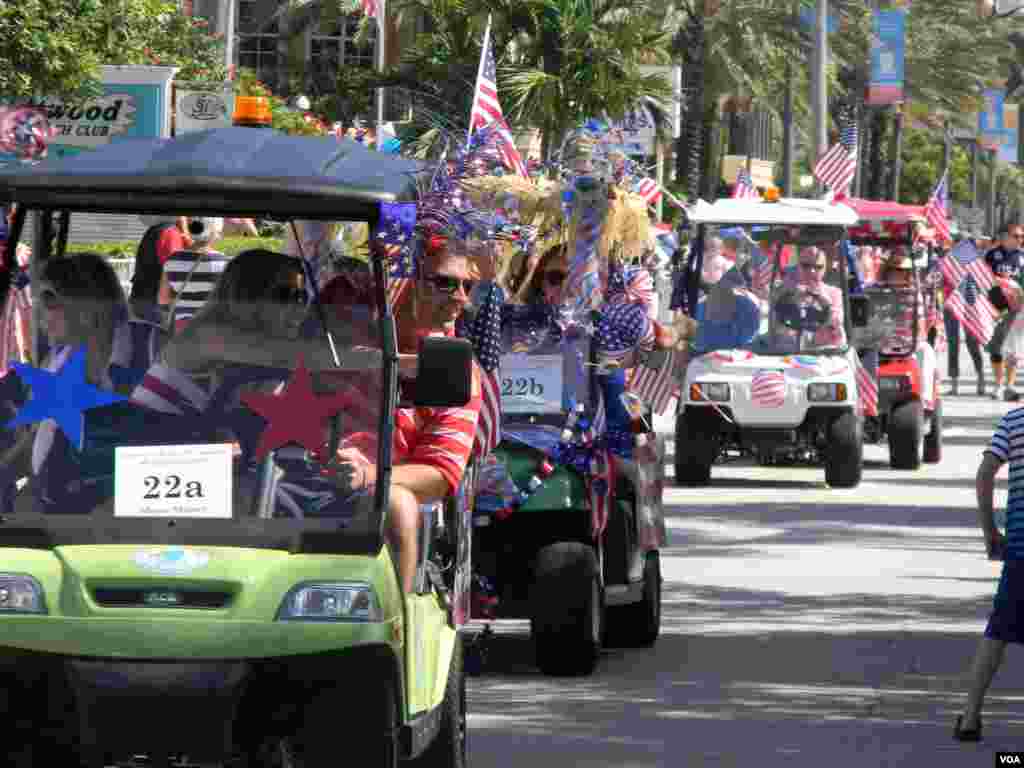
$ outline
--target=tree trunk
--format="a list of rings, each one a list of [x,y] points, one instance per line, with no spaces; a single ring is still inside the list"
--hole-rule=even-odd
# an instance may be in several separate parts
[[[685,33],[681,35],[682,65],[687,81],[684,87],[686,95],[684,131],[677,145],[677,178],[685,183],[686,195],[692,201],[700,195],[702,184],[702,169],[704,165],[704,142],[707,131],[704,107],[704,77],[705,51],[703,9],[695,6]]]
[[[869,199],[877,200],[882,198],[885,178],[884,169],[884,158],[882,150],[882,145],[885,132],[885,114],[879,111],[873,114],[870,127],[871,139],[871,154],[868,160],[870,183],[868,190]]]
[[[899,202],[902,165],[902,146],[904,117],[902,109],[898,107],[892,118],[892,134],[890,138],[890,165],[891,169],[890,190],[890,199]]]

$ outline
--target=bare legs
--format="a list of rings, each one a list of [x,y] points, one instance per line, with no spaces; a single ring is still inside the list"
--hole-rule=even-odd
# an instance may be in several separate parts
[[[404,592],[412,593],[418,559],[418,536],[420,521],[419,503],[414,494],[406,488],[393,484],[390,489],[389,510],[389,521],[387,534],[393,549],[397,552],[399,576]]]
[[[960,726],[965,730],[977,728],[985,696],[995,674],[1003,659],[1006,645],[1005,641],[983,637],[980,642],[972,667],[972,677],[962,721]]]

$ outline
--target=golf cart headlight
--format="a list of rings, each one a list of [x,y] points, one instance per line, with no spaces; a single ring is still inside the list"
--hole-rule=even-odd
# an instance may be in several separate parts
[[[730,388],[728,383],[722,382],[701,382],[692,384],[690,388],[690,400],[694,402],[726,402],[730,400]]]
[[[23,614],[47,614],[43,590],[38,581],[31,576],[19,574],[0,573],[0,614],[14,613]]]
[[[381,613],[375,593],[370,585],[359,583],[312,583],[295,586],[286,596],[278,612],[277,619],[285,621],[360,621],[375,622],[381,620]]]
[[[807,392],[808,401],[813,402],[842,402],[846,400],[847,396],[847,392],[845,384],[839,383],[810,383]]]
[[[911,388],[910,377],[901,375],[899,376],[884,376],[879,379],[879,390],[886,392],[894,392],[909,391]]]

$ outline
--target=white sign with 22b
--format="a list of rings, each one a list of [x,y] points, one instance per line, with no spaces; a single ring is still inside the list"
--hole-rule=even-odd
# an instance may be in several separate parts
[[[115,517],[139,518],[231,519],[233,511],[233,448],[231,444],[202,444],[198,445],[131,446],[115,448]]]
[[[562,410],[563,384],[563,358],[558,355],[538,355],[508,354],[501,357],[501,404],[503,411],[510,413],[533,413],[538,414],[557,413]]]

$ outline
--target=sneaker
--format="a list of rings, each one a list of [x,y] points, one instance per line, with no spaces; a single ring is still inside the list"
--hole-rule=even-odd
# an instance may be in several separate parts
[[[1013,387],[1005,387],[1004,396],[1004,400],[1011,402],[1015,402],[1020,399],[1020,395],[1018,391]]]
[[[1004,399],[1005,389],[1002,385],[997,385],[991,394],[991,399],[994,400],[999,401]]]
[[[948,396],[959,396],[958,385],[958,380],[952,380],[949,388],[947,392]]]
[[[979,376],[977,382],[977,392],[978,396],[984,396],[986,388],[984,376]]]

